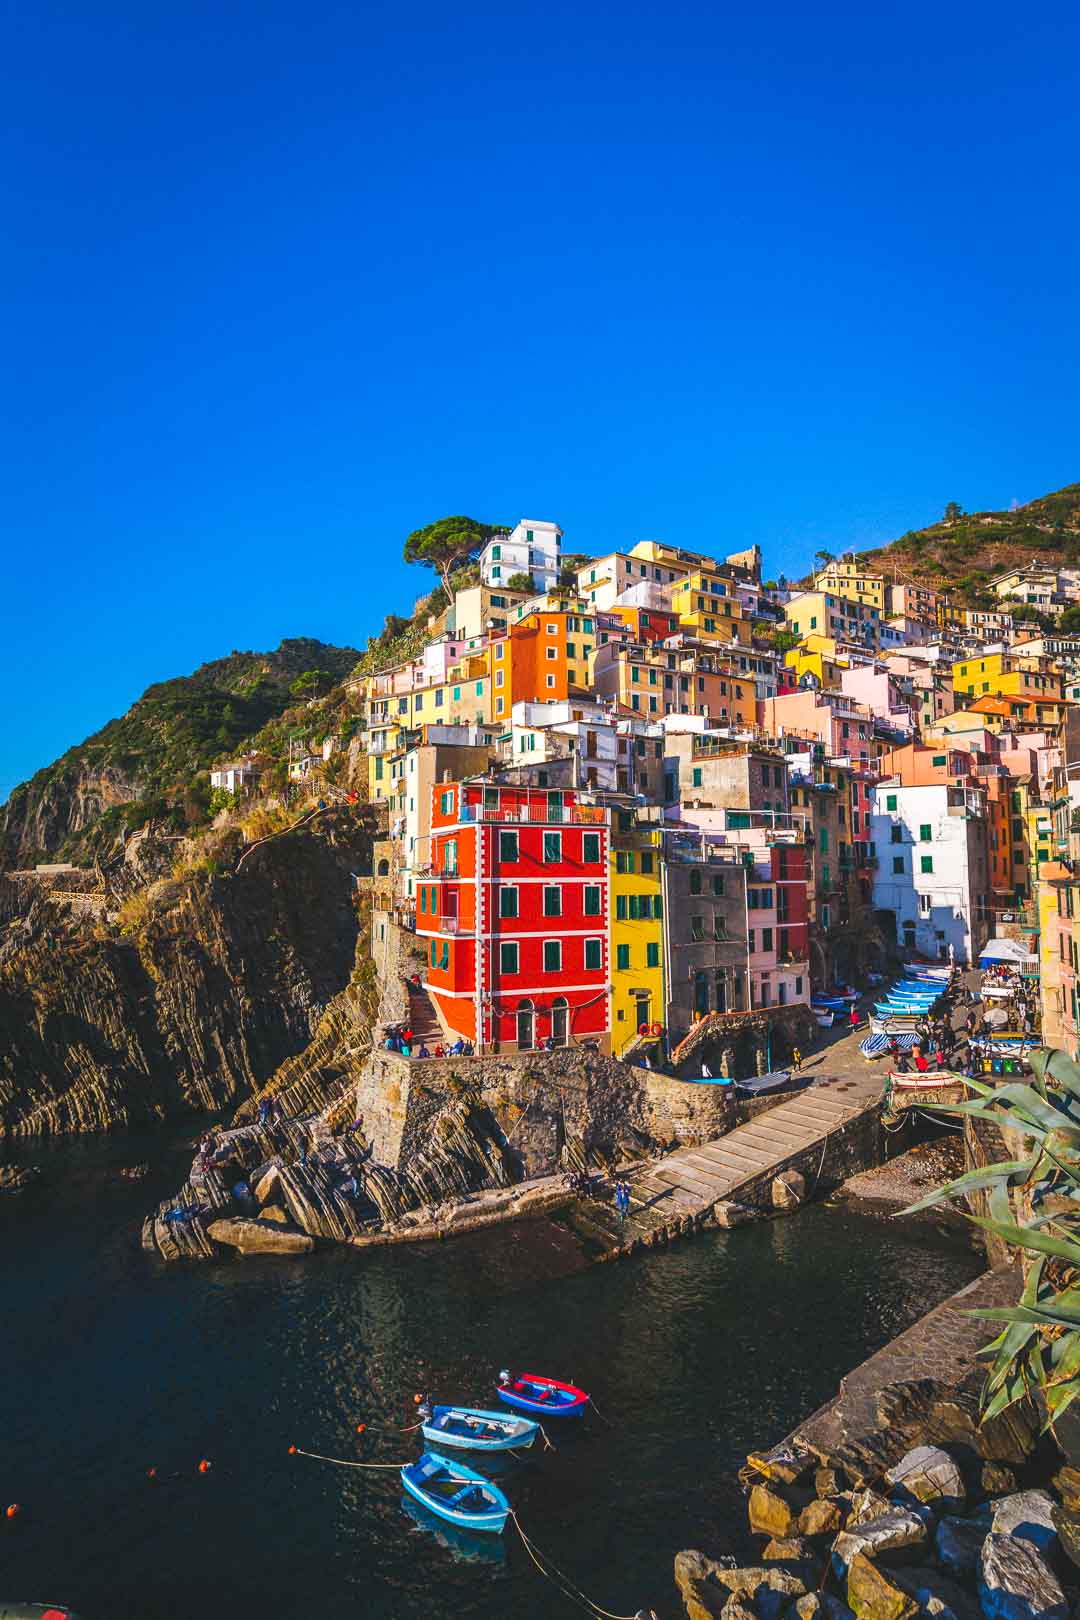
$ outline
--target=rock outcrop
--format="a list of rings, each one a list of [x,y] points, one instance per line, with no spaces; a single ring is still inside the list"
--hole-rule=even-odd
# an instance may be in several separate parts
[[[88,921],[40,899],[0,930],[0,1131],[20,1135],[107,1129],[199,1114],[218,1114],[264,1087],[289,1059],[298,1060],[283,1078],[299,1102],[324,1102],[348,1068],[350,1046],[366,1054],[374,1012],[373,971],[364,951],[356,961],[367,900],[354,879],[371,871],[371,848],[380,828],[372,807],[339,807],[254,849],[237,874],[231,845],[219,860],[141,892],[137,919],[122,926]]]

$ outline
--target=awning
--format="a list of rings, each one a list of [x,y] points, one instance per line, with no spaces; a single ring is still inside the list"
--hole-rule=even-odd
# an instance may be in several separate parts
[[[1017,940],[1001,937],[995,937],[990,940],[980,954],[980,961],[996,961],[1020,963],[1034,963],[1038,960],[1037,956],[1027,951],[1023,943]]]

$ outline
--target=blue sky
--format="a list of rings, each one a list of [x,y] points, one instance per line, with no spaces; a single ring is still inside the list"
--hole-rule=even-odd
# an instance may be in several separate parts
[[[0,518],[6,551],[3,657],[8,695],[0,794],[131,703],[150,681],[190,670],[206,658],[303,634],[359,645],[427,584],[399,555],[407,531],[444,513],[557,518],[572,549],[601,550],[653,536],[710,550],[761,542],[770,571],[802,569],[817,547],[865,546],[936,518],[950,498],[970,508],[1006,506],[1079,479],[1076,171],[1080,26],[1064,8],[717,4],[319,5],[54,5],[6,7],[2,107],[5,161],[0,289]]]

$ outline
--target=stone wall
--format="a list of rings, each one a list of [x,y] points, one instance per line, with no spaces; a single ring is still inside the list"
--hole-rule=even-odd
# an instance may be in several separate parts
[[[371,1055],[357,1088],[357,1109],[376,1160],[395,1169],[405,1166],[423,1143],[432,1120],[451,1099],[467,1096],[492,1113],[516,1158],[520,1176],[530,1179],[558,1169],[563,1146],[570,1140],[587,1148],[704,1142],[730,1129],[734,1120],[726,1088],[690,1084],[576,1047],[547,1052],[507,1053],[466,1058],[412,1059],[380,1048]]]

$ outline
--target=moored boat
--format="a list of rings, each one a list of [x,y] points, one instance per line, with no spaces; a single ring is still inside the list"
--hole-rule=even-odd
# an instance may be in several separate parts
[[[550,1416],[567,1417],[581,1417],[589,1401],[587,1393],[573,1385],[539,1375],[523,1373],[514,1377],[508,1372],[502,1372],[498,1388],[499,1399],[519,1410]]]
[[[464,1529],[498,1534],[502,1531],[510,1511],[509,1501],[499,1488],[479,1474],[459,1463],[425,1453],[418,1461],[402,1466],[400,1480],[406,1492],[436,1516]]]
[[[496,1412],[459,1406],[435,1405],[428,1420],[422,1425],[422,1433],[426,1442],[432,1445],[491,1452],[532,1447],[539,1431],[539,1425],[533,1421]]]

